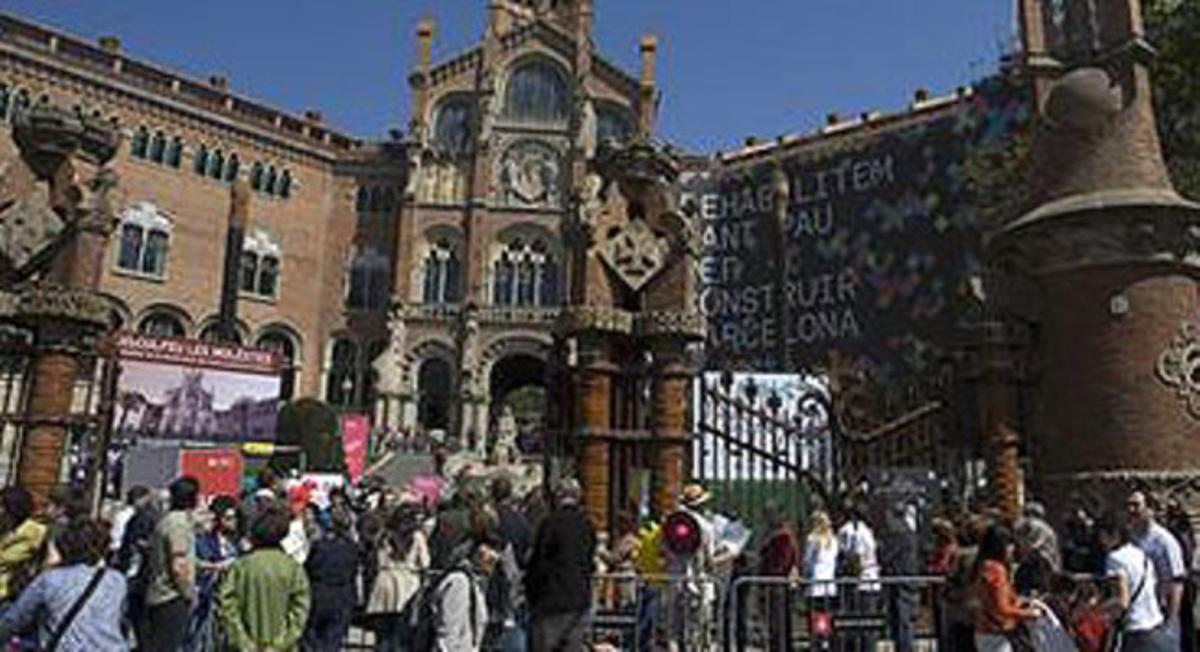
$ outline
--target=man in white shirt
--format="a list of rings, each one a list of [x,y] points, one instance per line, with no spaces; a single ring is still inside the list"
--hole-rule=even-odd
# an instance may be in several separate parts
[[[1155,520],[1153,511],[1144,493],[1135,490],[1128,498],[1127,505],[1131,534],[1131,542],[1147,555],[1154,567],[1158,581],[1155,595],[1162,610],[1168,633],[1179,640],[1179,618],[1187,572],[1183,560],[1182,548],[1175,536]]]
[[[1154,566],[1148,556],[1131,542],[1128,529],[1111,519],[1101,519],[1095,527],[1098,541],[1107,554],[1105,564],[1107,574],[1118,582],[1118,597],[1122,618],[1123,643],[1122,650],[1126,652],[1170,652],[1178,649],[1164,628],[1164,618],[1157,599],[1157,584]]]

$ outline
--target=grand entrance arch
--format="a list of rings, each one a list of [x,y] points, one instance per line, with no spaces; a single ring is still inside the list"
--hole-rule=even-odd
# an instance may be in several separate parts
[[[529,353],[516,353],[502,358],[493,365],[488,380],[489,384],[490,410],[493,427],[498,427],[500,419],[507,413],[511,413],[521,437],[523,448],[538,447],[536,435],[544,430],[547,402],[547,363],[542,357]]]
[[[425,432],[436,429],[449,430],[451,424],[453,389],[453,373],[450,363],[441,358],[429,358],[420,364],[417,380],[418,400],[417,408],[418,423]]]

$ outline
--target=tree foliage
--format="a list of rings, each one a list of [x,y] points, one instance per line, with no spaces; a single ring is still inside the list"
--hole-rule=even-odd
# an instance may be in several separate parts
[[[278,413],[276,424],[276,444],[283,446],[296,446],[302,449],[305,455],[307,470],[321,472],[341,472],[344,467],[343,452],[338,430],[338,416],[336,411],[326,404],[316,399],[304,398],[287,404]]]
[[[1200,3],[1193,0],[1147,0],[1144,7],[1147,36],[1160,53],[1152,67],[1157,119],[1165,156],[1177,189],[1186,196],[1200,199],[1200,73]]]

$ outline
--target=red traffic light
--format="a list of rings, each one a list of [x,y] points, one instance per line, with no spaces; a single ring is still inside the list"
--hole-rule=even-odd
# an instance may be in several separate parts
[[[663,527],[663,539],[668,549],[675,555],[684,556],[694,555],[700,548],[702,544],[702,535],[700,525],[694,516],[684,511],[678,511],[669,515],[665,520]]]

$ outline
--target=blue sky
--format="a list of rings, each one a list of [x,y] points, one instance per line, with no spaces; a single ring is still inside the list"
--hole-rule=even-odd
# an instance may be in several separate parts
[[[1000,53],[1013,42],[1013,0],[597,0],[597,38],[602,54],[633,72],[638,64],[637,44],[642,33],[653,32],[660,37],[659,79],[664,96],[659,134],[695,152],[732,148],[748,136],[769,137],[812,130],[833,110],[849,116],[868,110],[894,111],[904,106],[915,89],[923,86],[941,94],[994,70]],[[90,39],[107,34],[119,35],[130,55],[204,78],[216,72],[227,75],[236,91],[295,112],[317,107],[336,128],[357,136],[381,139],[388,128],[406,123],[408,106],[406,77],[414,54],[413,28],[420,17],[433,17],[438,25],[434,56],[448,56],[472,44],[483,31],[486,0],[4,0],[1,9]]]

